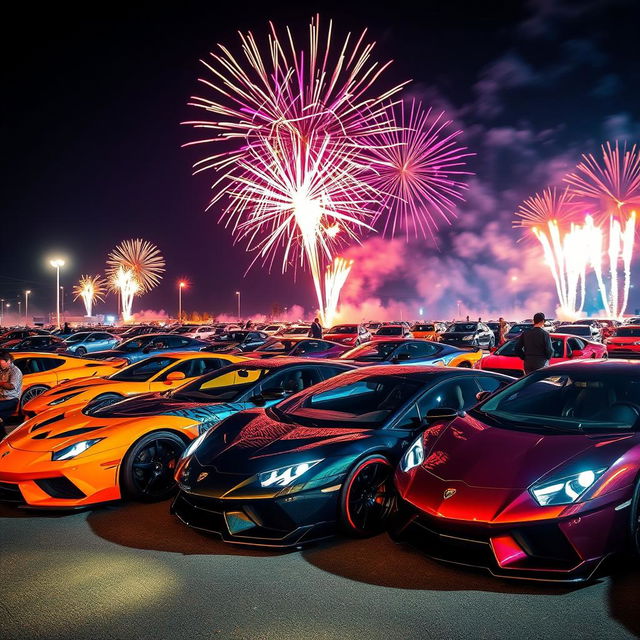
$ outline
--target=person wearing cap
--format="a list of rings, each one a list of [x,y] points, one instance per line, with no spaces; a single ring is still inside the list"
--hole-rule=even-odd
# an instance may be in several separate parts
[[[516,344],[515,352],[524,362],[524,367],[525,375],[548,366],[549,361],[553,354],[553,350],[551,340],[548,332],[543,328],[545,323],[545,317],[544,313],[539,312],[534,315],[533,320],[534,325],[531,329],[523,331],[520,335]]]

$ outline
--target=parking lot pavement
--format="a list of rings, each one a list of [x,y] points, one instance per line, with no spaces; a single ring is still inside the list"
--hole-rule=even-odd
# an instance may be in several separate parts
[[[504,582],[479,573],[437,564],[416,551],[394,544],[384,535],[364,541],[340,538],[302,551],[272,553],[230,546],[180,525],[168,512],[168,502],[150,505],[117,505],[68,515],[38,514],[0,507],[0,593],[0,635],[3,639],[154,638],[219,638],[235,640],[329,639],[498,638],[629,638],[640,634],[640,567],[626,568],[590,586],[571,588]]]

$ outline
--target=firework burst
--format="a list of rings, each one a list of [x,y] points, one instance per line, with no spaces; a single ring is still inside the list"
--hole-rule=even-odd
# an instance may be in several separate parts
[[[95,301],[104,301],[104,296],[106,292],[106,283],[104,279],[99,276],[87,276],[83,275],[76,286],[73,287],[74,301],[82,298],[85,308],[86,316],[92,316],[92,309]]]
[[[150,242],[140,239],[125,240],[108,255],[106,272],[110,282],[111,288],[120,294],[123,318],[127,320],[131,319],[132,302],[135,295],[141,295],[158,285],[165,270],[165,262],[158,248]]]
[[[433,114],[431,108],[425,109],[413,100],[407,108],[402,100],[392,110],[393,118],[391,130],[375,138],[377,143],[371,151],[376,172],[370,183],[386,195],[377,218],[384,218],[384,232],[394,236],[397,230],[404,230],[408,239],[411,233],[415,236],[432,237],[441,222],[450,223],[455,214],[456,205],[463,199],[462,192],[468,187],[461,178],[472,174],[465,170],[465,158],[474,155],[458,144],[457,138],[462,134],[462,130],[452,130],[451,121],[446,119],[444,112]]]

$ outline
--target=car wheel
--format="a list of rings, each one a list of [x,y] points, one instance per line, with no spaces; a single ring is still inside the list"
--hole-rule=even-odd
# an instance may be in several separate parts
[[[81,346],[77,348],[75,352],[77,356],[83,356],[87,354],[87,349],[84,347]]]
[[[636,556],[640,558],[640,479],[636,484],[631,512],[631,536],[632,548]]]
[[[143,502],[152,502],[166,499],[174,493],[176,487],[174,475],[178,460],[186,447],[185,442],[176,434],[166,431],[157,431],[148,434],[139,439],[129,450],[125,456],[120,471],[120,480],[121,494],[125,498]]]
[[[124,397],[118,394],[111,393],[109,394],[105,394],[98,396],[91,401],[87,404],[87,408],[91,408],[93,410],[105,407],[109,405],[124,399]]]
[[[20,402],[20,407],[21,409],[31,400],[45,392],[49,390],[49,387],[42,385],[35,385],[30,387],[22,394]]]
[[[396,501],[392,481],[393,467],[387,459],[379,455],[371,455],[357,463],[349,473],[343,485],[340,501],[340,521],[343,529],[350,535],[357,537],[366,537],[377,534],[382,531],[394,510]]]

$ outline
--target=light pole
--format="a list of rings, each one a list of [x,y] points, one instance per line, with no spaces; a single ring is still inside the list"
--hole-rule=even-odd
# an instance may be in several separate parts
[[[64,286],[60,286],[60,292],[61,300],[60,304],[61,308],[61,313],[64,318]]]
[[[0,298],[0,326],[4,325],[3,324],[4,316],[4,304],[5,300],[4,298]]]
[[[18,300],[18,313],[19,323],[21,320],[22,316],[21,311],[21,307],[22,301],[20,300]]]
[[[180,281],[179,284],[179,306],[178,321],[181,322],[182,320],[182,292],[186,285],[185,281]]]
[[[56,305],[57,327],[59,329],[61,328],[60,319],[60,268],[65,265],[64,260],[60,259],[54,259],[50,261],[50,265],[56,269]]]
[[[25,293],[25,322],[26,326],[29,326],[28,315],[28,305],[29,295],[31,294],[31,290],[26,290]]]
[[[240,322],[241,316],[241,295],[240,291],[236,291],[237,301],[237,312],[238,322]]]

